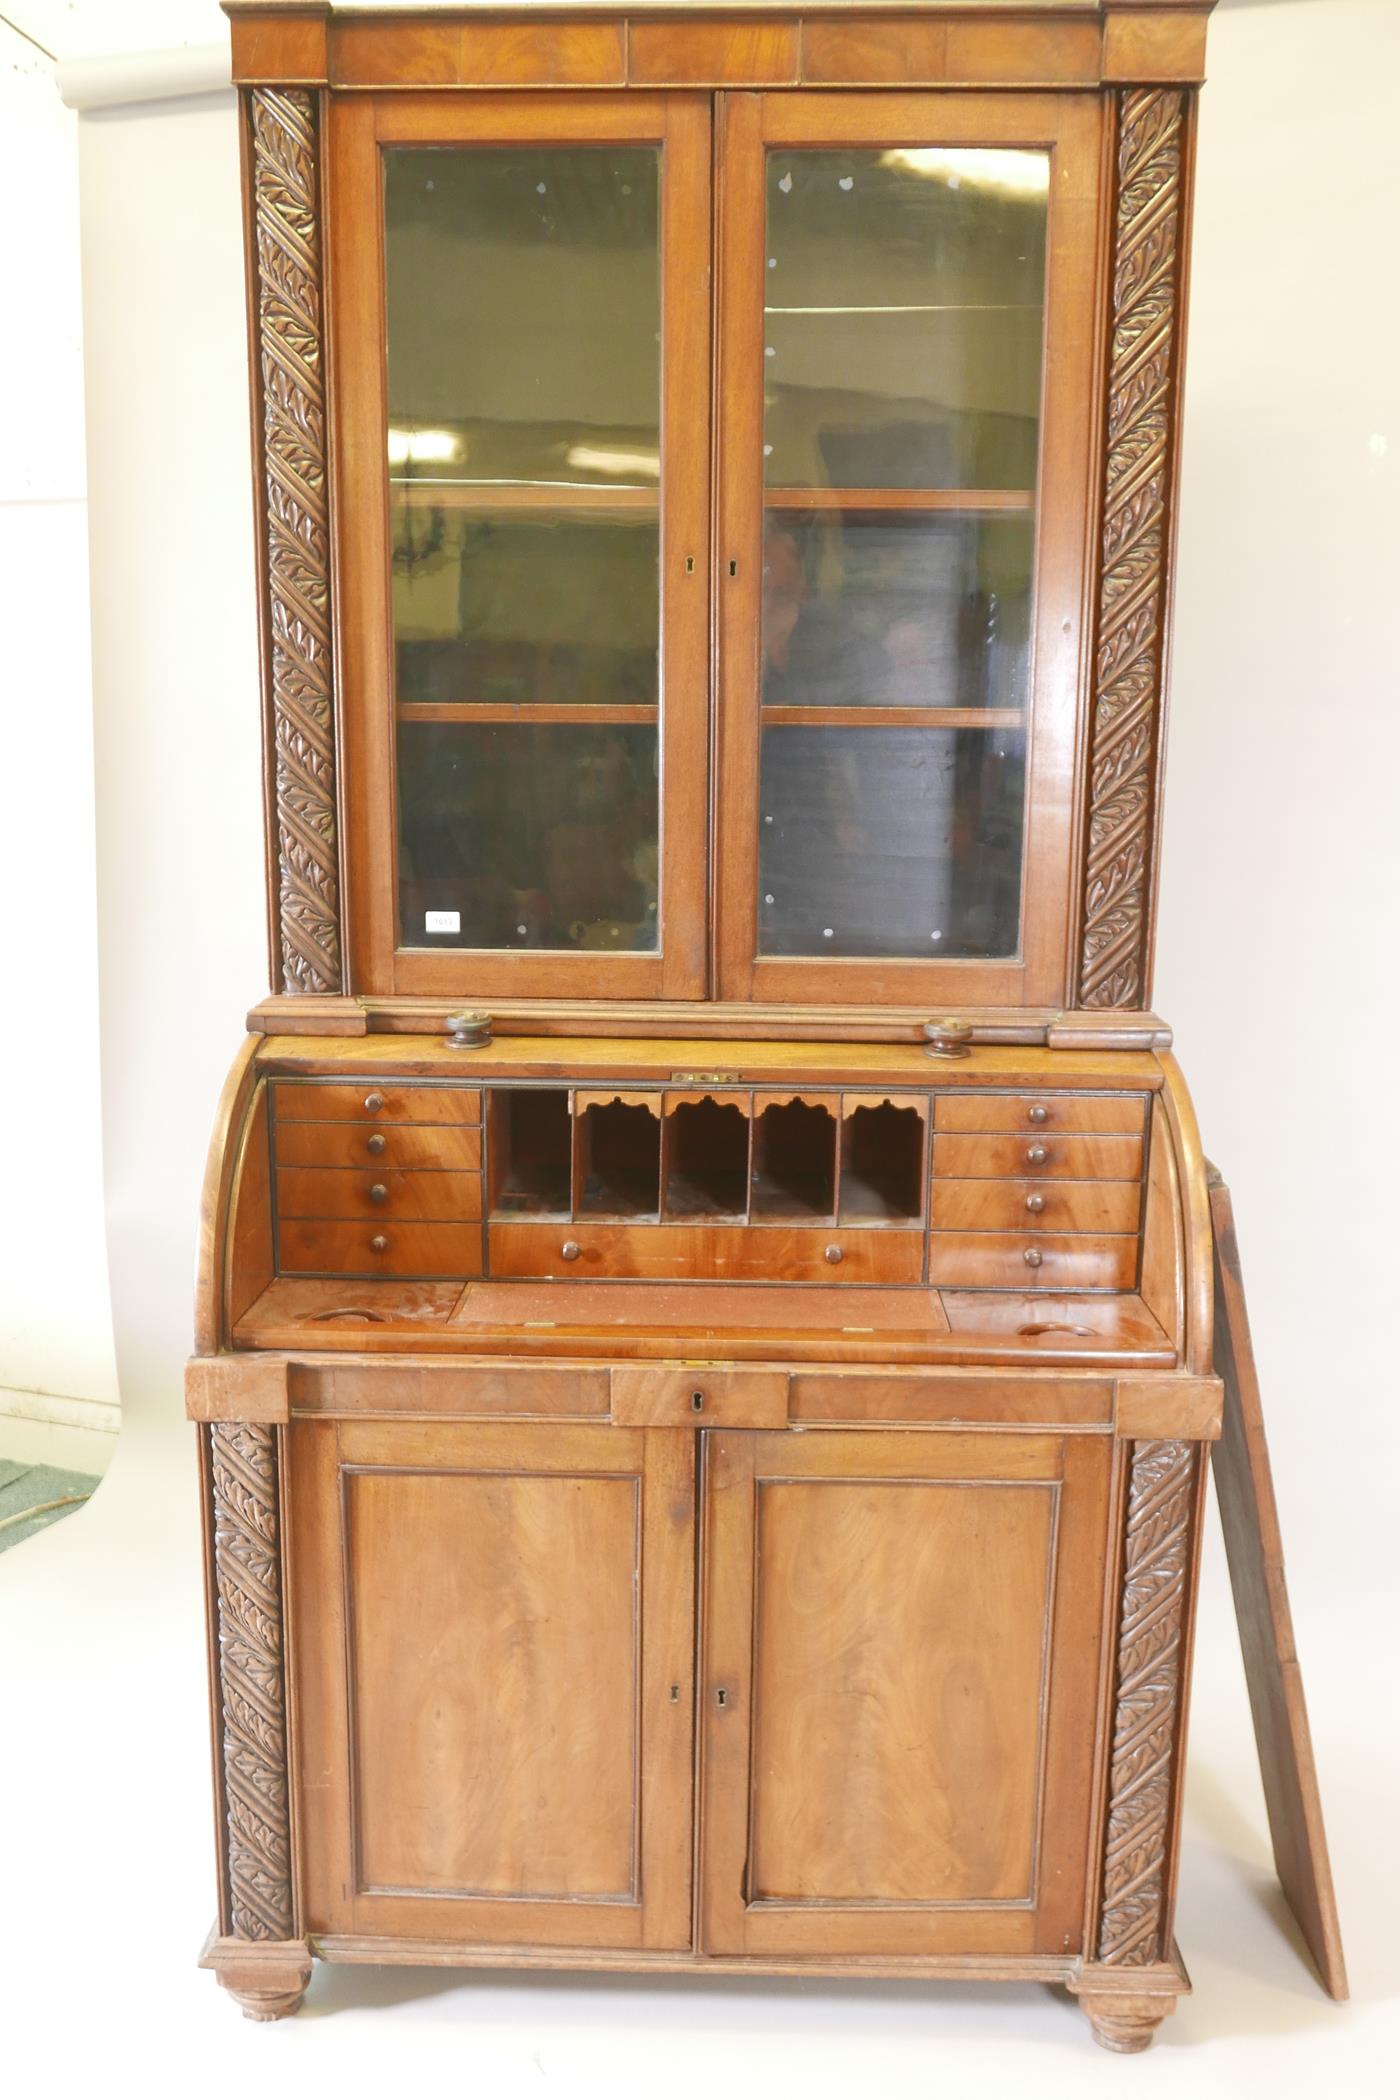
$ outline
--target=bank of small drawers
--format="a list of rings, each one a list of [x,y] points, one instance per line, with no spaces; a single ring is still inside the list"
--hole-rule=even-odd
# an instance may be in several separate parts
[[[273,1129],[280,1273],[398,1278],[469,1278],[482,1274],[482,1154],[480,1090],[365,1081],[361,1082],[278,1082],[273,1089]]]
[[[1133,1289],[1138,1269],[1146,1106],[1143,1095],[966,1093],[935,1099],[930,1206],[929,1280],[932,1285],[961,1289],[1070,1291]]]

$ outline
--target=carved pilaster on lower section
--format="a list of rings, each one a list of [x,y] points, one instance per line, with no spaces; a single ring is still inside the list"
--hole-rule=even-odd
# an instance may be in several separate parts
[[[1176,89],[1136,88],[1123,91],[1118,104],[1118,175],[1094,699],[1091,729],[1088,821],[1077,1004],[1086,1008],[1137,1008],[1145,1003],[1166,632],[1166,603],[1181,313],[1181,196],[1186,97]]]
[[[1159,2025],[1174,2009],[1180,1997],[1190,1994],[1191,1983],[1174,1948],[1171,1959],[1129,1971],[1087,1962],[1069,1985],[1089,2020],[1095,2041],[1112,2053],[1139,2053],[1149,2046]]]
[[[266,609],[278,864],[279,930],[283,989],[290,993],[338,992],[342,975],[336,824],[336,755],[332,687],[330,558],[325,410],[321,224],[315,100],[302,88],[257,88],[249,98],[253,190],[258,354],[262,388],[262,450]]]
[[[200,1966],[213,1971],[219,1984],[239,2003],[246,2017],[262,2023],[284,2017],[297,2011],[311,1975],[312,1957],[308,1943],[298,1940],[251,1942],[217,1935],[212,1931],[200,1956]]]
[[[1193,1494],[1200,1446],[1184,1440],[1154,1440],[1133,1443],[1118,1636],[1114,1723],[1097,1952],[1099,1964],[1138,1972],[1163,1961],[1169,1929],[1167,1850],[1171,1830],[1176,1757],[1180,1738],[1182,1655],[1191,1549]]]
[[[291,1874],[281,1588],[278,1562],[277,1429],[263,1422],[214,1422],[209,1429],[218,1637],[225,1839],[232,1937],[239,1942],[290,1942],[295,1928]]]

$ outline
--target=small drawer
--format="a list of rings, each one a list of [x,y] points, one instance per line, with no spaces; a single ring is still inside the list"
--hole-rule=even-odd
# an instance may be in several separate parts
[[[366,1223],[290,1219],[278,1225],[279,1269],[282,1274],[321,1274],[418,1278],[467,1278],[481,1275],[481,1228],[477,1225]]]
[[[1144,1129],[1145,1097],[1139,1094],[1097,1096],[1077,1093],[1036,1093],[998,1094],[969,1091],[935,1097],[934,1122],[936,1131],[1012,1133],[1019,1131],[1141,1135]]]
[[[740,1368],[718,1369],[706,1365],[632,1364],[615,1366],[612,1375],[612,1417],[616,1423],[631,1427],[680,1426],[743,1428],[785,1428],[787,1421],[788,1375],[784,1372]]]
[[[277,1173],[278,1215],[283,1219],[363,1219],[380,1218],[455,1223],[479,1220],[482,1213],[482,1182],[480,1174],[420,1170],[407,1172],[315,1167],[282,1168]]]
[[[938,1287],[956,1289],[983,1289],[1021,1293],[1031,1291],[1129,1290],[1135,1286],[1140,1242],[1135,1236],[1082,1235],[1074,1236],[934,1232],[930,1237],[929,1281]]]
[[[499,1223],[489,1225],[489,1263],[492,1276],[568,1279],[626,1277],[688,1281],[741,1279],[824,1284],[917,1284],[922,1279],[923,1232],[833,1227],[814,1229],[754,1226],[602,1226],[562,1222],[546,1226]]]
[[[482,1149],[480,1128],[439,1125],[392,1125],[381,1127],[369,1121],[353,1123],[279,1121],[275,1141],[278,1167],[425,1169],[480,1172]]]
[[[1022,1178],[1137,1180],[1142,1172],[1142,1138],[1135,1136],[1073,1136],[941,1134],[934,1137],[932,1150],[935,1181],[946,1178]]]
[[[1135,1234],[1140,1224],[1141,1186],[1139,1182],[951,1179],[934,1181],[931,1193],[931,1225],[936,1230]]]
[[[378,1123],[479,1124],[481,1097],[479,1088],[421,1086],[369,1078],[355,1083],[329,1082],[278,1083],[274,1088],[276,1118],[280,1122],[366,1119]]]

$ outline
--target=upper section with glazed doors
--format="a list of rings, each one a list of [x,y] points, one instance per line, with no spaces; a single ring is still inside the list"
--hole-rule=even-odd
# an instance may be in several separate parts
[[[1046,1004],[1065,998],[1091,539],[1103,108],[1090,94],[795,94],[364,95],[331,102],[328,190],[348,862],[355,989],[428,996]]]

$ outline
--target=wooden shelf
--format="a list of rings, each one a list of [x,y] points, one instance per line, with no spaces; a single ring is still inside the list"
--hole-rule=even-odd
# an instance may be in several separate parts
[[[651,726],[657,724],[659,711],[656,704],[547,704],[541,703],[401,702],[396,711],[399,722],[480,725],[515,724],[545,726],[559,724],[582,726],[607,724]]]
[[[482,513],[623,513],[658,516],[660,503],[659,488],[576,484],[437,482],[414,476],[411,480],[390,478],[391,504],[398,507],[466,510]]]
[[[765,510],[860,512],[913,512],[1032,513],[1035,507],[1034,490],[787,487],[765,489]]]
[[[761,717],[763,726],[847,727],[878,727],[976,729],[1019,728],[1025,725],[1026,711],[1019,709],[930,708],[907,706],[860,706],[842,707],[764,704]]]

